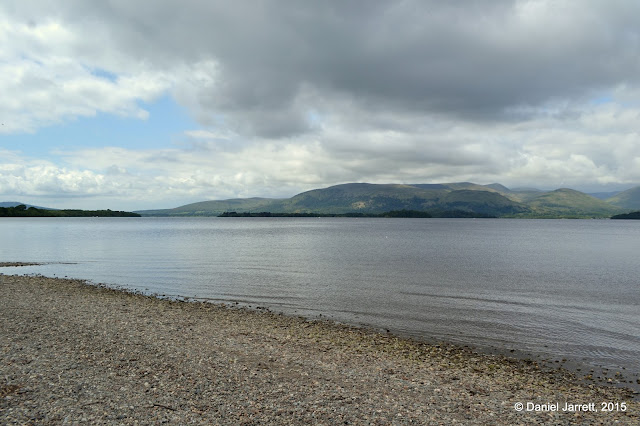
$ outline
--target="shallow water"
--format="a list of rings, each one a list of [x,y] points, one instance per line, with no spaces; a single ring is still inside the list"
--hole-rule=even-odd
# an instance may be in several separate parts
[[[150,293],[263,306],[282,312],[313,317],[318,316],[352,324],[362,324],[430,340],[440,340],[489,348],[510,349],[554,359],[566,358],[590,365],[624,371],[634,382],[640,372],[640,221],[579,220],[276,218],[3,218],[0,222],[0,261],[51,262],[47,265],[16,268],[0,268],[0,272],[80,278]]]

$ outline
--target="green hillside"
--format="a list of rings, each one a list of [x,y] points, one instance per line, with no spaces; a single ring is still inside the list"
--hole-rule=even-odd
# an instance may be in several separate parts
[[[335,213],[339,214],[352,212],[371,213],[380,213],[395,210],[420,210],[424,211],[427,206],[434,204],[443,191],[417,188],[413,186],[392,184],[382,185],[359,183],[353,183],[334,186],[327,188],[308,191],[274,204],[272,207],[278,211],[298,213],[308,212],[327,213]]]
[[[570,189],[561,189],[547,192],[534,189],[510,189],[500,184],[480,185],[468,182],[435,184],[383,184],[351,183],[307,191],[286,199],[255,198],[208,201],[190,204],[173,209],[144,211],[138,212],[144,215],[183,216],[217,216],[225,212],[248,213],[265,212],[291,214],[370,214],[375,215],[387,212],[405,210],[409,211],[428,212],[434,216],[470,216],[477,215],[503,217],[554,218],[576,218],[607,217],[628,211],[581,192]]]
[[[452,190],[465,190],[480,191],[497,192],[501,192],[493,188],[495,184],[489,185],[481,185],[469,182],[460,182],[456,183],[447,183],[443,184],[447,189]],[[503,188],[507,189],[506,187]]]
[[[526,214],[531,211],[527,206],[512,200],[496,192],[491,192],[483,190],[457,190],[447,193],[438,200],[437,210],[458,210],[486,214],[494,216],[507,216],[519,214]]]
[[[504,195],[515,201],[526,204],[530,201],[544,194],[549,193],[544,191],[532,189],[522,189],[520,190],[513,190],[507,194]]]
[[[606,199],[607,202],[618,207],[625,209],[632,210],[636,210],[640,209],[640,186],[638,186],[622,192],[610,198]]]
[[[495,192],[476,190],[450,190],[446,184],[443,189],[433,189],[429,186],[413,185],[401,185],[345,184],[322,189],[313,190],[295,196],[272,206],[280,211],[302,213],[306,212],[327,213],[347,213],[351,212],[372,213],[376,214],[394,210],[408,210],[438,212],[443,212],[452,210],[485,214],[485,215],[500,216],[528,212],[527,208]]]
[[[484,187],[497,191],[499,193],[504,194],[502,195],[507,194],[513,192],[512,190],[499,183],[492,183],[494,184],[484,185]]]
[[[526,204],[532,209],[534,216],[539,217],[609,217],[614,214],[620,213],[621,209],[606,202],[581,192],[567,188],[564,188],[540,194],[528,200]]]
[[[288,199],[267,199],[261,198],[208,201],[191,204],[172,209],[139,211],[142,215],[181,216],[216,216],[225,212],[248,213],[268,212],[277,213],[297,213],[342,214],[351,213],[378,214],[397,210],[427,211],[446,216],[477,214],[495,216],[513,215],[529,212],[528,208],[520,203],[510,200],[492,189],[470,183],[452,184],[435,184],[415,185],[351,183],[307,191]],[[464,189],[456,190],[456,188],[473,188],[478,190]]]

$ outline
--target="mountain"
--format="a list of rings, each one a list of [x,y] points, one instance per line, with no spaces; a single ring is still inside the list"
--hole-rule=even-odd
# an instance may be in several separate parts
[[[135,211],[145,216],[216,216],[228,211],[243,212],[249,212],[272,211],[270,205],[281,200],[277,199],[261,198],[248,198],[246,199],[235,199],[206,201],[194,203],[171,209],[149,210]]]
[[[428,184],[420,185],[350,183],[304,192],[288,199],[270,199],[260,198],[207,201],[165,210],[148,210],[135,212],[147,216],[155,215],[168,216],[211,216],[230,211],[253,213],[267,211],[275,213],[303,213],[336,214],[356,213],[377,214],[397,210],[427,211],[450,215],[454,211],[465,213],[498,216],[521,214],[530,211],[527,207],[500,194],[492,189],[471,183],[449,184]],[[473,189],[457,189],[455,188],[475,188]]]
[[[536,216],[545,217],[607,217],[622,212],[620,208],[581,192],[566,188],[562,188],[552,191],[543,193],[531,198],[527,201],[527,205],[531,208]]]
[[[614,196],[605,200],[609,203],[624,209],[633,210],[640,210],[640,185],[630,189],[619,193]]]
[[[226,212],[249,213],[269,212],[273,213],[328,214],[348,214],[352,213],[377,214],[400,210],[428,212],[434,216],[479,216],[548,218],[557,217],[596,217],[607,218],[626,210],[581,192],[566,188],[550,191],[526,188],[520,189],[510,189],[498,183],[483,185],[467,182],[434,184],[384,184],[348,183],[304,192],[287,199],[254,198],[207,201],[185,205],[174,209],[138,211],[141,215],[184,216],[216,216]]]
[[[494,184],[484,185],[484,187],[495,190],[496,191],[503,194],[514,192],[512,190],[499,183],[492,183]]]
[[[372,213],[379,213],[387,211],[404,209],[411,210],[423,210],[422,204],[428,200],[436,199],[441,192],[440,190],[423,189],[407,185],[391,184],[381,185],[362,183],[351,183],[303,192],[289,199],[280,201],[275,207],[279,211],[299,213],[309,212],[326,213],[347,213],[351,212]]]
[[[460,190],[464,189],[482,191],[496,192],[508,198],[513,201],[520,203],[525,203],[529,200],[536,197],[545,191],[533,188],[525,188],[511,189],[501,184],[496,183],[485,185],[480,185],[468,182],[463,182],[461,183],[451,183],[443,184],[444,187],[449,189]]]
[[[529,213],[530,209],[526,205],[510,199],[496,192],[491,192],[483,190],[456,190],[448,193],[439,200],[439,205],[437,210],[457,210],[473,212],[495,216],[516,215]]]
[[[451,190],[468,190],[481,191],[496,192],[500,192],[488,185],[481,185],[469,182],[460,182],[456,183],[448,183],[442,184],[447,188]],[[507,189],[506,187],[503,188]]]
[[[451,189],[451,184],[444,184],[442,188],[426,185],[409,185],[391,184],[381,185],[361,183],[353,183],[334,186],[305,192],[271,206],[278,211],[301,213],[313,212],[318,213],[336,213],[340,214],[356,212],[360,213],[375,214],[396,210],[404,210],[427,211],[439,214],[453,210],[463,212],[495,216],[500,216],[527,212],[527,208],[495,192],[465,189],[457,190]]]
[[[606,192],[588,193],[588,195],[589,195],[602,200],[606,200],[613,197],[621,192],[622,191],[615,191],[611,192]]]

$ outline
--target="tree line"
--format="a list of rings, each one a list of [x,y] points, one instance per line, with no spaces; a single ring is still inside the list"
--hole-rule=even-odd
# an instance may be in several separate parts
[[[41,209],[34,207],[27,208],[26,205],[21,204],[13,207],[0,207],[0,217],[140,217],[140,215],[136,213],[130,212],[106,210],[83,210],[73,209],[53,210]]]
[[[638,212],[633,212],[625,214],[621,214],[617,215],[611,217],[611,219],[631,219],[640,220],[640,211],[636,211]]]
[[[458,210],[437,211],[431,212],[401,209],[403,210],[394,210],[378,214],[374,213],[365,213],[355,212],[339,214],[305,213],[283,213],[261,212],[236,212],[234,211],[221,213],[218,217],[330,217],[375,218],[430,218],[434,217],[445,218],[489,218],[496,217],[487,214]]]

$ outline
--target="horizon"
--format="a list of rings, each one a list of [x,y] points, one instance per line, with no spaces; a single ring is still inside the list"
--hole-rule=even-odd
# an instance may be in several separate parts
[[[5,47],[0,53],[0,85],[5,101],[0,107],[0,199],[56,208],[131,210],[164,209],[202,201],[252,197],[287,198],[305,191],[347,183],[412,183],[469,182],[551,190],[566,187],[589,193],[622,191],[640,185],[640,61],[640,2],[507,1],[501,2],[373,1],[351,4],[335,1],[309,4],[272,0],[250,7],[217,0],[203,3],[171,0],[150,8],[137,3],[25,0],[9,0],[0,4],[0,39]]]
[[[125,209],[108,207],[94,208],[88,207],[81,210],[103,210],[107,209],[115,211],[127,211],[134,212],[158,210],[167,210],[201,202],[216,201],[222,201],[238,199],[249,199],[253,198],[270,199],[288,199],[300,194],[300,193],[312,190],[330,188],[328,187],[322,187],[320,188],[313,188],[293,194],[289,196],[281,197],[264,197],[258,196],[242,197],[238,197],[219,199],[204,199],[173,206],[162,206],[150,208],[136,209],[137,208]],[[640,186],[640,185],[634,185],[620,190],[606,191],[595,191],[589,192],[580,190],[575,188],[565,187],[554,188],[552,189],[529,186],[517,187],[513,188],[503,185],[510,190],[538,190],[544,193],[562,189],[570,189],[582,192],[588,195],[602,193],[619,193]],[[77,209],[74,207],[58,207],[49,205],[45,206],[19,200],[0,200],[0,204],[7,203],[17,203],[40,208],[60,210],[63,209]],[[474,182],[436,182],[426,184],[444,184],[467,183],[477,184],[483,186],[494,185],[492,184],[502,185],[499,181],[486,184],[481,184]],[[334,186],[354,184],[372,184],[369,182],[348,182],[329,186]],[[420,184],[394,183],[382,183],[377,185],[418,185]]]

